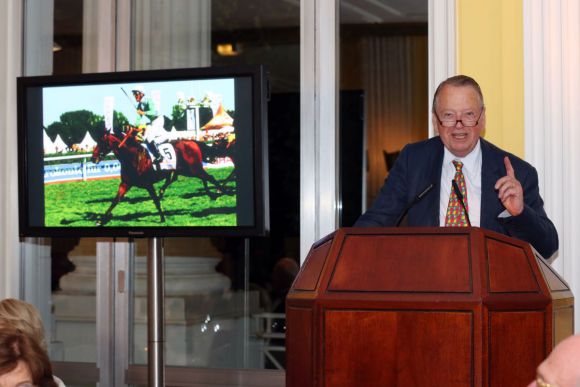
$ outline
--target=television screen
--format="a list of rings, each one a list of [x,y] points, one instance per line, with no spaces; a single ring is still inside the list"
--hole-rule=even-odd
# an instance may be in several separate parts
[[[18,79],[19,212],[21,236],[107,236],[120,237],[207,236],[216,235],[247,236],[264,234],[268,227],[267,180],[266,76],[261,65],[230,68],[206,68],[85,74],[74,76],[22,77]]]

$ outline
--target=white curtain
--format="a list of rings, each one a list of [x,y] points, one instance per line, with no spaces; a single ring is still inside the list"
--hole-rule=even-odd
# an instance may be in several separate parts
[[[383,183],[387,171],[383,151],[392,152],[401,150],[405,144],[422,140],[428,138],[427,91],[427,36],[393,36],[391,37],[371,37],[364,40],[362,59],[364,88],[368,91],[365,97],[366,103],[366,121],[368,160],[367,189],[367,204],[370,206]]]
[[[88,73],[92,72],[115,71],[116,23],[114,22],[116,13],[115,6],[116,0],[84,0],[83,4],[82,65],[83,72]]]
[[[54,0],[29,0],[20,2],[26,5],[24,9],[26,21],[24,35],[24,74],[28,76],[37,75],[48,75],[52,74],[53,66],[53,44]],[[20,52],[21,47],[17,48]]]
[[[580,331],[580,262],[577,256],[580,251],[580,204],[577,199],[580,195],[580,175],[577,168],[580,162],[580,3],[576,0],[524,0],[524,60],[526,157],[539,171],[541,193],[545,201],[546,210],[558,229],[560,246],[557,258],[553,265],[569,284],[576,297],[575,308],[576,332]]]
[[[18,276],[13,276],[11,280],[18,280],[18,292],[11,295],[20,298],[37,306],[44,321],[48,342],[51,341],[50,318],[51,314],[50,307],[51,271],[50,248],[42,238],[24,238],[18,248],[14,248],[14,260],[19,262]],[[18,20],[25,19],[24,41],[23,46],[18,46],[18,52],[23,53],[24,75],[28,76],[41,75],[51,75],[53,71],[53,48],[54,0],[27,0],[24,4],[24,14],[20,14]],[[17,173],[15,167],[13,172]],[[6,146],[6,142],[1,142]],[[17,215],[13,215],[15,220]]]
[[[141,0],[134,2],[134,21],[135,25],[134,42],[134,69],[156,69],[210,66],[211,62],[211,0],[173,0],[169,1],[157,0]]]

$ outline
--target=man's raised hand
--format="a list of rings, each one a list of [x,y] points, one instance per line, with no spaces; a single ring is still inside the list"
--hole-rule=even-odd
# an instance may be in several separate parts
[[[523,189],[519,181],[515,178],[515,172],[507,155],[504,159],[507,175],[497,180],[495,188],[498,192],[498,197],[508,212],[513,216],[519,215],[523,212],[524,204]]]

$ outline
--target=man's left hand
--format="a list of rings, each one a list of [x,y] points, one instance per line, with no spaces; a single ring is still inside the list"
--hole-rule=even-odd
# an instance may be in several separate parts
[[[506,210],[513,216],[519,215],[523,212],[524,206],[523,188],[520,183],[515,177],[515,172],[508,157],[506,155],[504,159],[507,175],[499,179],[498,180],[495,185],[495,189],[498,190],[498,196]]]

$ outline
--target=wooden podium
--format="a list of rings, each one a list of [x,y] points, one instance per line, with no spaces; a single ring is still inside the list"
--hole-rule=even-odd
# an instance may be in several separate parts
[[[568,286],[527,243],[479,228],[343,228],[314,244],[287,297],[287,387],[398,386],[411,387],[462,386],[526,386],[535,376],[535,369],[557,342],[573,333],[573,298]]]

